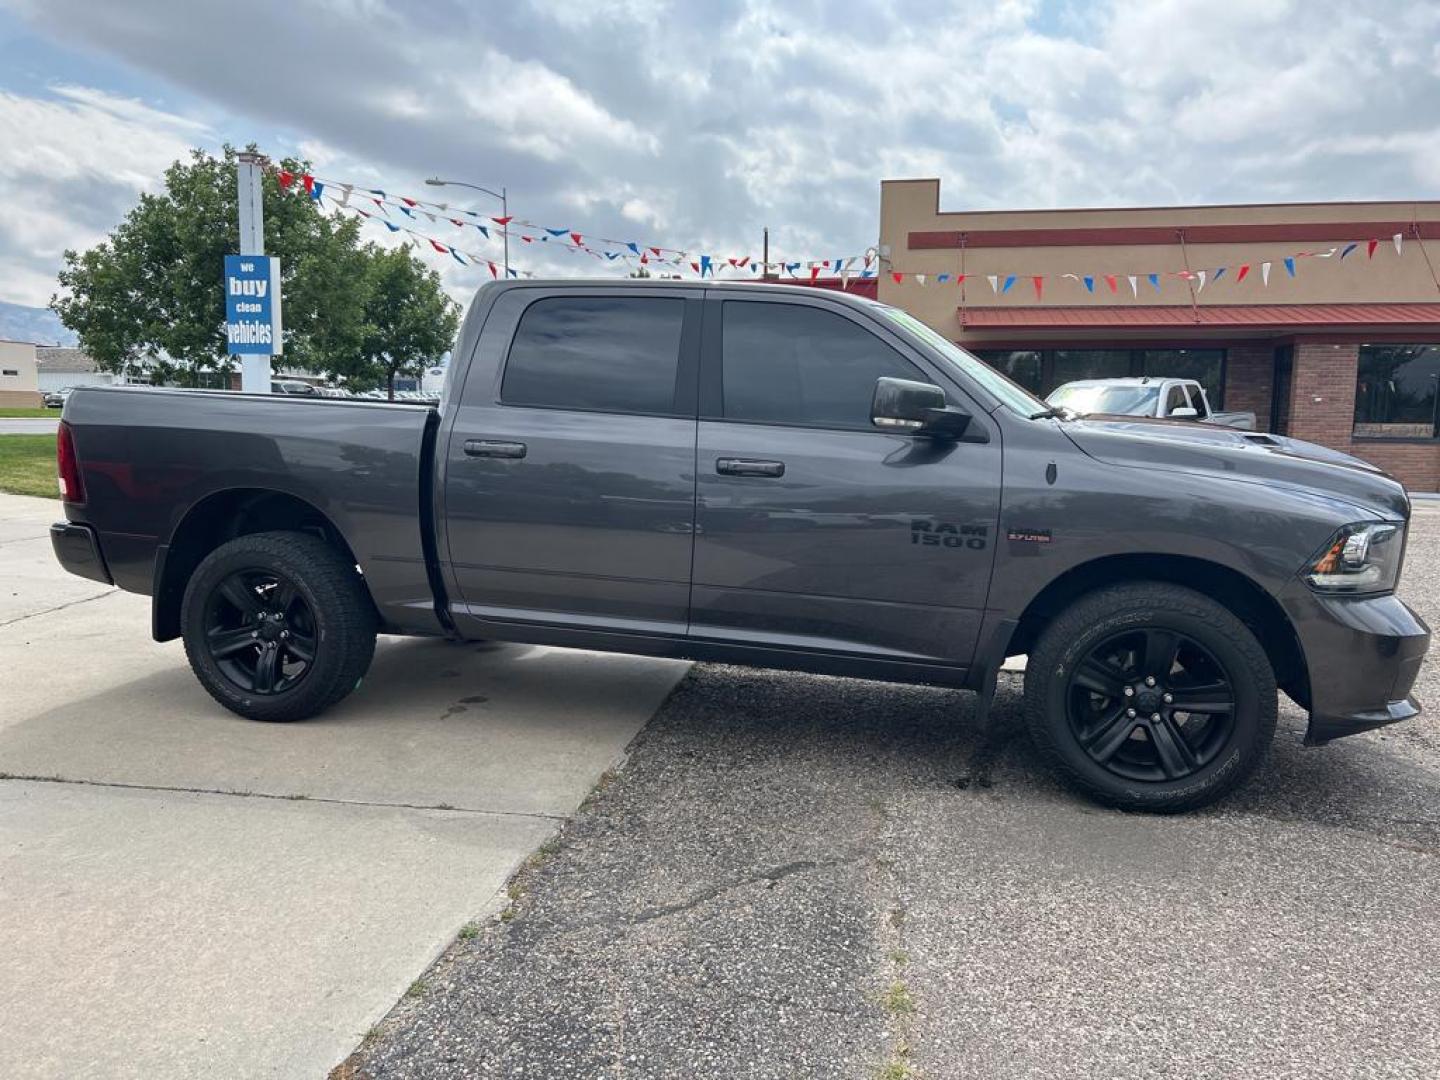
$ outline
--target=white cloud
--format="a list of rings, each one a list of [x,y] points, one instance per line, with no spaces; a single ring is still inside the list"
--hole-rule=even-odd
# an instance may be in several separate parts
[[[45,304],[55,288],[54,276],[65,248],[83,248],[99,242],[140,192],[158,187],[163,170],[197,141],[210,137],[207,128],[193,120],[93,88],[68,85],[51,88],[52,97],[40,98],[0,92],[0,300],[33,305]]]

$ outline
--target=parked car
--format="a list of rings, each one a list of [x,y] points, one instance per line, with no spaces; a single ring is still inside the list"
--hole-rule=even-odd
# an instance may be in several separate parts
[[[316,386],[300,380],[271,380],[271,393],[304,396],[322,396]]]
[[[1139,377],[1072,381],[1058,387],[1045,399],[1049,405],[1064,408],[1081,416],[1100,415],[1124,415],[1198,421],[1245,430],[1255,430],[1257,418],[1253,412],[1212,412],[1204,388],[1197,380],[1169,378]]]
[[[1173,811],[1205,805],[1236,786],[1261,760],[1277,725],[1277,686],[1308,711],[1312,745],[1416,716],[1411,690],[1430,639],[1427,627],[1396,595],[1411,507],[1400,483],[1356,458],[1213,426],[1126,418],[1076,419],[1043,403],[906,313],[850,295],[774,285],[656,281],[597,283],[527,281],[486,284],[467,313],[443,406],[201,393],[186,411],[170,409],[171,391],[78,390],[67,404],[56,444],[66,519],[51,530],[56,555],[69,571],[151,596],[154,638],[181,638],[199,683],[225,707],[256,720],[295,721],[334,706],[361,683],[380,633],[509,640],[976,689],[984,719],[1005,657],[1028,653],[1023,720],[1044,758],[1077,790],[1122,808]]]
[[[65,387],[57,390],[47,392],[42,395],[43,405],[48,408],[62,408],[72,392],[73,388],[69,387]]]

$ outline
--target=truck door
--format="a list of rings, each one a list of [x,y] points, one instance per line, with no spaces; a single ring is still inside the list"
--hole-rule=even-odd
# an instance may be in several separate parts
[[[459,594],[456,621],[471,620],[469,630],[483,634],[483,622],[521,622],[562,628],[684,635],[687,615],[693,526],[696,375],[702,300],[681,290],[598,287],[582,289],[513,288],[501,294],[487,318],[460,395],[447,445],[442,509],[443,544]]]
[[[992,567],[1001,483],[999,428],[930,366],[930,360],[845,305],[790,295],[737,299],[722,293],[707,301],[701,380],[701,415],[697,445],[697,518],[690,633],[697,637],[909,663],[968,665],[972,658]],[[869,416],[876,380],[885,375],[943,385],[950,401],[974,413],[975,432],[990,441],[944,443],[873,427]]]

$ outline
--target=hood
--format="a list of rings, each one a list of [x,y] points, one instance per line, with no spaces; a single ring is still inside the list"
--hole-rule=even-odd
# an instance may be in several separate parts
[[[1409,502],[1402,485],[1377,467],[1352,456],[1319,445],[1281,436],[1183,420],[1095,417],[1064,422],[1060,429],[1087,455],[1110,464],[1212,474],[1220,478],[1296,488],[1346,502],[1367,513],[1388,519],[1409,518]]]

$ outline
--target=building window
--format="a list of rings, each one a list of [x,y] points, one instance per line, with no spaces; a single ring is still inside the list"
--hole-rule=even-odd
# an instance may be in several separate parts
[[[1409,344],[1397,345],[1367,345],[1359,349],[1353,432],[1355,436],[1377,438],[1434,438],[1437,433],[1437,382],[1440,378],[1440,345]]]
[[[18,377],[19,373],[18,369],[4,369],[0,371],[0,375],[7,377]]]
[[[1226,350],[1222,348],[1172,348],[1162,349],[975,350],[977,356],[1038,396],[1046,396],[1057,387],[1073,381],[1133,377],[1194,379],[1203,386],[1212,411],[1223,409]]]

